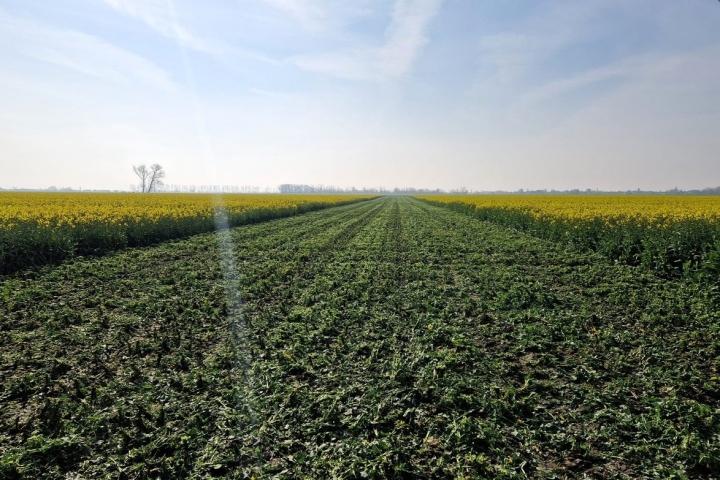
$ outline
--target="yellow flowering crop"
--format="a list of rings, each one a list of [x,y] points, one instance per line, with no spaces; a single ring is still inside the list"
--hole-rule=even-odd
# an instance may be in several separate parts
[[[416,197],[438,203],[457,203],[470,205],[478,209],[502,209],[513,210],[528,214],[536,219],[549,220],[557,219],[576,220],[606,220],[609,225],[640,220],[645,224],[654,224],[662,226],[678,221],[693,220],[702,220],[720,223],[720,197],[712,196],[675,196],[659,195],[655,196],[625,195],[466,195],[460,196],[446,195]]]
[[[472,212],[478,218],[544,238],[573,244],[581,248],[597,251],[614,260],[618,260],[634,265],[643,265],[667,275],[676,275],[688,272],[694,275],[699,273],[715,276],[720,275],[720,196],[618,195],[436,195],[416,197],[430,202]]]
[[[230,226],[290,215],[320,208],[372,198],[366,195],[258,195],[226,194],[220,195],[198,194],[116,194],[94,193],[0,193],[0,275],[30,265],[38,265],[71,257],[78,254],[94,254],[129,246],[147,245],[159,241],[201,233],[216,228],[215,219],[220,218]]]
[[[290,208],[311,204],[334,204],[367,197],[348,195],[252,195],[232,194],[218,195],[196,194],[159,194],[51,193],[0,193],[0,228],[7,229],[24,222],[32,222],[44,227],[74,226],[98,223],[120,225],[127,221],[156,223],[161,220],[195,218],[212,218],[215,212],[221,208],[231,215],[262,209],[272,210]]]

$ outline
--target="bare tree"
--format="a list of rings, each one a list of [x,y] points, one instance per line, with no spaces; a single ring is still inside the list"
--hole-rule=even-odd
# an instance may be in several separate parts
[[[147,193],[156,191],[158,187],[163,185],[162,179],[165,177],[165,172],[162,166],[158,164],[151,165],[149,169],[145,164],[137,166],[133,166],[133,170],[140,180],[141,181],[139,186],[142,193]]]
[[[147,191],[150,192],[156,192],[157,188],[163,185],[162,179],[166,176],[162,166],[158,164],[153,164],[150,168],[150,178]]]
[[[138,166],[133,166],[133,170],[140,179],[141,183],[140,184],[140,189],[143,194],[148,190],[148,183],[151,175],[151,171],[143,164]]]

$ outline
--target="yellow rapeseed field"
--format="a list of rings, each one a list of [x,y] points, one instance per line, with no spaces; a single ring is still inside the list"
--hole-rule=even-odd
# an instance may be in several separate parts
[[[416,197],[433,203],[462,209],[481,219],[547,239],[572,244],[580,248],[596,251],[614,260],[634,265],[643,265],[669,276],[681,274],[717,276],[720,272],[720,196],[621,195],[436,195]]]
[[[75,226],[99,223],[120,225],[129,221],[156,222],[169,219],[176,220],[191,218],[212,218],[215,211],[222,208],[230,215],[262,209],[293,209],[303,205],[314,204],[332,204],[345,202],[363,197],[350,195],[253,195],[231,194],[219,195],[197,194],[137,194],[119,193],[115,194],[95,193],[0,193],[0,228],[9,229],[22,223],[31,222],[43,227]]]
[[[663,226],[679,221],[694,220],[702,220],[720,223],[720,196],[674,196],[660,195],[652,196],[630,195],[464,195],[460,196],[448,195],[418,196],[419,198],[439,203],[459,203],[473,206],[477,209],[503,209],[519,211],[540,220],[569,220],[592,221],[599,219],[605,220],[608,225],[614,225],[630,222],[638,222]]]
[[[296,214],[325,207],[358,201],[373,197],[358,195],[328,195],[158,194],[53,193],[14,193],[0,193],[0,274],[11,272],[29,265],[41,265],[79,255],[94,254],[126,247],[147,245],[164,240],[183,237],[217,229],[216,220],[221,218],[222,226],[233,226]]]

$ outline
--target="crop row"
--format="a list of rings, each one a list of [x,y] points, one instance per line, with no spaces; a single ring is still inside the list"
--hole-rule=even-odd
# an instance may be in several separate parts
[[[0,274],[7,273],[29,266],[55,262],[78,255],[96,254],[128,247],[148,245],[169,239],[180,238],[216,229],[241,225],[359,201],[370,197],[343,195],[194,195],[80,194],[0,193]]]
[[[580,248],[595,251],[615,260],[631,265],[640,265],[666,276],[690,275],[716,278],[720,273],[720,197],[626,196],[506,196],[491,196],[421,196],[417,198],[456,210],[470,213],[478,218],[546,239],[571,244]]]
[[[0,277],[0,478],[447,478],[498,479],[545,478],[715,478],[720,470],[720,381],[720,300],[716,291],[684,280],[664,280],[647,271],[613,263],[599,255],[548,242],[416,200],[390,197],[239,228],[220,235],[197,235],[186,240],[64,263],[55,268]]]

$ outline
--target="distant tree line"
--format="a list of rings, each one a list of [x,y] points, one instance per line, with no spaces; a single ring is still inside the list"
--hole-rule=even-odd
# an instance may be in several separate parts
[[[425,194],[442,194],[449,193],[441,189],[426,189],[411,187],[396,187],[390,190],[383,187],[361,188],[351,187],[347,188],[343,188],[332,186],[317,185],[297,184],[281,184],[278,188],[279,193],[296,194],[395,194],[402,195]],[[469,193],[465,186],[458,189],[450,190],[451,194]]]
[[[260,187],[254,186],[221,185],[220,185],[166,185],[160,190],[164,193],[261,193]]]
[[[354,187],[346,188],[342,188],[334,186],[295,184],[282,184],[278,186],[279,193],[304,194],[315,194],[319,193],[332,194],[340,194],[344,193],[359,194],[389,193],[383,187],[375,188],[366,188],[358,189]]]
[[[392,190],[392,193],[402,195],[432,194],[443,194],[448,192],[441,189],[421,189],[413,187],[409,187],[399,188],[397,187]]]
[[[516,191],[473,191],[468,193],[477,194],[507,194],[530,195],[676,195],[680,196],[715,195],[720,195],[720,187],[714,187],[712,188],[686,190],[674,189],[662,191],[635,189],[637,190],[614,191],[610,191],[595,189],[588,189],[582,190],[578,189],[564,190],[547,189],[531,190],[520,189]]]
[[[549,190],[545,189],[532,190],[520,189],[515,191],[497,190],[492,191],[472,190],[462,187],[448,191],[441,189],[427,189],[408,187],[387,189],[383,187],[361,188],[341,188],[333,186],[294,184],[282,184],[277,189],[270,187],[263,188],[255,186],[219,185],[166,185],[162,183],[164,172],[153,180],[151,176],[146,176],[144,186],[142,180],[142,169],[138,177],[142,182],[130,186],[131,192],[186,193],[307,193],[350,194],[377,194],[386,195],[390,194],[405,195],[428,194],[462,194],[505,195],[509,194],[526,195],[642,195],[677,195],[681,196],[704,195],[720,195],[720,186],[710,188],[687,190],[674,189],[663,191],[641,190],[641,189],[621,191],[603,191],[596,189]],[[37,188],[4,188],[0,187],[0,191],[9,191],[30,192],[34,191],[51,192],[122,192],[118,190],[111,190],[75,189],[68,187],[59,188],[55,186],[51,186],[45,189]]]

